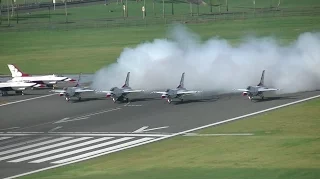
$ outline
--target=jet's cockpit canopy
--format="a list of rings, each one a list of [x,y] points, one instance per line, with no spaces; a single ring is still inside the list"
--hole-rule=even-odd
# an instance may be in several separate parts
[[[247,90],[250,90],[251,88],[251,86],[249,86],[248,85]]]
[[[168,89],[164,92],[169,92],[171,90],[169,89]]]
[[[109,90],[112,91],[113,91],[117,88],[115,87],[114,87]]]

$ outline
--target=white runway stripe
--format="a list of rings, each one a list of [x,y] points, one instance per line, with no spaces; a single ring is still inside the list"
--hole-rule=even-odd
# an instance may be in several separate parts
[[[42,148],[33,149],[28,151],[24,151],[20,153],[14,154],[8,156],[0,157],[0,161],[17,157],[22,156],[24,155],[33,153],[56,147],[65,145],[79,141],[85,140],[86,139],[93,138],[91,137],[83,137],[81,138],[74,139],[67,141],[65,141],[60,143],[47,146],[41,147]]]
[[[9,139],[4,141],[0,141],[0,150],[1,148],[1,147],[5,146],[9,144],[14,144],[14,143],[26,141],[27,138],[28,140],[28,137],[13,137]]]
[[[8,139],[13,137],[0,137],[0,140],[3,140]]]
[[[62,137],[60,138],[54,139],[38,143],[27,146],[22,147],[18,148],[5,151],[1,152],[0,151],[0,155],[2,155],[15,152],[31,148],[47,144],[55,142],[60,141],[67,139],[69,139],[72,137]]]
[[[28,141],[15,144],[9,145],[2,147],[0,147],[0,150],[14,147],[22,145],[31,143],[39,141],[50,138],[48,137],[43,137],[41,138],[40,138]]]
[[[90,141],[82,142],[84,143],[77,144],[70,146],[65,147],[56,149],[49,151],[38,154],[33,155],[17,159],[8,162],[20,162],[28,160],[37,158],[48,155],[63,151],[64,151],[75,148],[87,145],[94,143],[101,142],[99,141],[103,141],[114,138],[112,137],[102,137],[104,138],[95,139]]]
[[[57,154],[57,155],[45,158],[36,160],[31,162],[32,163],[39,163],[55,159],[67,156],[78,153],[94,149],[109,145],[117,143],[124,141],[126,141],[135,137],[125,137],[123,138],[118,139],[111,141],[110,141],[103,143],[88,147],[72,151],[60,154]]]
[[[137,139],[139,140],[132,141],[125,143],[110,147],[87,153],[76,156],[70,158],[64,159],[57,161],[53,162],[53,164],[58,164],[67,162],[83,158],[98,154],[113,150],[127,146],[139,143],[150,140],[155,139],[153,138],[143,138],[141,139]]]

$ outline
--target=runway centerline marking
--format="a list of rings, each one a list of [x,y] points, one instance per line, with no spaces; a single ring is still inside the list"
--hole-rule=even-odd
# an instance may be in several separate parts
[[[0,131],[11,130],[12,129],[16,129],[20,127],[12,127],[10,128],[0,129]]]
[[[120,108],[113,108],[115,109],[110,109],[98,112],[85,115],[77,117],[71,119],[67,117],[53,123],[53,124],[62,123],[68,122],[81,120],[90,118],[92,116],[101,114],[114,111],[122,109]]]
[[[127,103],[123,106],[128,107],[128,106],[131,107],[141,107],[143,105],[130,105],[130,102]]]
[[[1,106],[5,106],[18,103],[32,100],[43,98],[55,95],[58,93],[53,93],[55,94],[52,94],[41,96],[36,97],[27,99],[20,100],[6,103],[4,104],[0,104],[0,108]]]
[[[160,127],[148,129],[146,129],[150,126],[144,126],[134,131],[133,132],[133,133],[137,133],[142,132],[151,131],[161,129],[168,128],[169,126]]]
[[[52,132],[58,129],[62,128],[62,126],[57,126],[59,127],[56,127],[48,131],[48,132]]]
[[[115,108],[113,109],[109,109],[104,111],[100,111],[95,113],[89,114],[77,117],[75,119],[65,118],[62,119],[57,121],[57,120],[52,121],[39,124],[37,124],[25,127],[17,128],[20,130],[32,128],[45,125],[58,123],[62,123],[70,121],[75,121],[89,118],[91,116],[94,115],[100,114],[113,111],[122,109],[120,108]],[[36,133],[43,133],[41,132],[33,132]],[[31,132],[24,132],[27,133],[33,133]],[[0,132],[1,135],[4,132]],[[81,117],[82,119],[78,118]],[[89,116],[87,115],[91,115]]]
[[[316,95],[318,96],[314,96],[296,101],[288,103],[274,107],[248,114],[228,119],[220,121],[220,122],[213,123],[195,128],[180,132],[170,135],[151,140],[148,141],[135,144],[126,146],[124,147],[98,154],[71,161],[48,167],[28,172],[9,177],[4,178],[6,179],[12,179],[42,171],[51,169],[82,161],[94,158],[100,156],[120,151],[147,144],[159,141],[173,137],[186,134],[187,133],[206,128],[229,122],[230,122],[248,117],[266,112],[285,107],[303,102],[314,99],[320,97],[320,95]]]

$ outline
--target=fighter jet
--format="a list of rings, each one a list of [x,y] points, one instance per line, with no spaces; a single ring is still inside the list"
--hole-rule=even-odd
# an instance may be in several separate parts
[[[129,98],[126,96],[130,93],[142,92],[145,90],[133,90],[129,85],[130,72],[128,72],[126,78],[125,83],[121,88],[117,87],[114,87],[112,88],[108,91],[96,91],[100,93],[102,93],[100,92],[108,94],[105,96],[112,98],[112,99],[114,103],[118,101],[124,101],[129,102]]]
[[[24,95],[24,93],[23,91],[28,88],[30,88],[36,85],[36,83],[26,82],[0,82],[0,96],[4,96],[8,94],[8,91],[15,91],[15,93],[20,95]]]
[[[78,83],[73,87],[64,87],[63,90],[51,90],[50,92],[60,93],[59,94],[59,96],[65,96],[65,100],[68,101],[70,101],[71,97],[76,97],[80,102],[81,98],[81,93],[88,92],[93,92],[96,90],[90,89],[88,88],[90,87],[80,87],[79,83],[81,78],[81,73],[79,76]]]
[[[258,85],[254,86],[249,86],[245,89],[236,89],[239,91],[243,91],[243,96],[248,96],[248,97],[252,102],[252,98],[255,96],[260,96],[262,100],[263,98],[264,100],[264,97],[263,92],[272,91],[276,91],[280,89],[273,88],[269,88],[264,85],[264,76],[265,70],[263,70],[260,82]]]
[[[167,102],[170,103],[172,102],[172,99],[176,98],[181,100],[182,102],[185,95],[190,95],[201,92],[202,91],[191,91],[184,88],[184,77],[185,73],[182,73],[182,74],[179,86],[175,89],[168,89],[164,92],[160,92],[156,91],[157,92],[151,92],[154,93],[163,94],[160,96],[164,99],[167,99]]]
[[[76,81],[76,80],[63,76],[53,74],[53,75],[34,76],[32,76],[21,71],[19,68],[12,64],[8,64],[8,67],[10,71],[13,78],[9,81],[16,82],[32,82],[43,85],[44,86],[34,86],[37,87],[54,87],[57,83],[58,82],[72,82]]]

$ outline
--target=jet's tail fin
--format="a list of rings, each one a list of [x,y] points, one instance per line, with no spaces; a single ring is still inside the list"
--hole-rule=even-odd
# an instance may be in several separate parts
[[[185,72],[183,72],[181,78],[179,86],[176,88],[184,88],[184,78]]]
[[[14,77],[22,77],[29,76],[31,75],[22,72],[19,68],[12,64],[8,64],[8,67],[11,72],[13,78]]]
[[[129,84],[130,72],[128,72],[126,78],[125,83],[122,87],[122,88],[127,87],[129,87]]]
[[[262,75],[260,80],[260,84],[259,82],[258,86],[264,86],[264,76],[265,70],[263,70]]]
[[[78,87],[80,83],[82,73],[80,72],[77,83],[75,86],[76,87]]]

